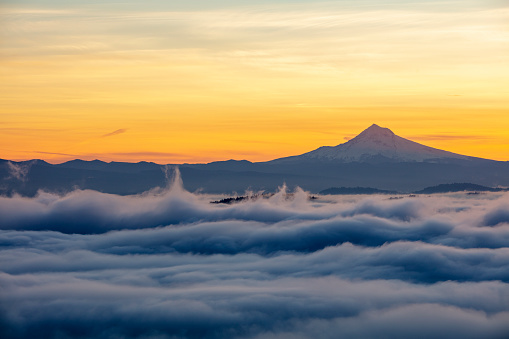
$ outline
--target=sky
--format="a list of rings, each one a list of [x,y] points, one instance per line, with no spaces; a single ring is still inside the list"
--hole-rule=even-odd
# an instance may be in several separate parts
[[[434,147],[462,154],[509,161],[509,8],[508,2],[499,0],[387,1],[370,0],[314,1],[112,1],[3,0],[0,8],[0,158],[13,160],[42,159],[55,163],[77,158],[111,161],[153,161],[159,163],[191,163],[233,159],[261,161],[308,152],[318,147],[343,143],[374,123],[391,129],[398,135]]]
[[[385,196],[327,196],[310,202],[307,193],[297,189],[290,198],[283,188],[272,197],[228,205],[210,204],[211,195],[187,193],[176,175],[172,189],[130,196],[120,196],[89,190],[76,190],[64,195],[41,192],[33,198],[0,196],[0,295],[0,337],[13,339],[44,338],[152,339],[205,338],[301,339],[308,338],[437,338],[506,339],[509,328],[509,192],[472,195],[462,193],[389,199]]]

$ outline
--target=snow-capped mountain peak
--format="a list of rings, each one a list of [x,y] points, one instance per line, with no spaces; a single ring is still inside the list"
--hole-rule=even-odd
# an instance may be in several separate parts
[[[381,127],[376,124],[372,124],[372,125],[360,133],[356,138],[365,137],[390,137],[394,135],[396,135],[388,128]]]
[[[419,162],[450,158],[457,159],[468,159],[469,157],[429,147],[398,136],[389,129],[373,124],[354,138],[345,143],[335,146],[325,146],[296,157],[306,159],[331,160],[345,162],[382,161]]]

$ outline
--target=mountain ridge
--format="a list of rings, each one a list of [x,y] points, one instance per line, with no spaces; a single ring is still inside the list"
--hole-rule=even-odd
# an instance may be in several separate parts
[[[388,128],[381,127],[376,124],[372,125],[353,138],[346,142],[335,146],[323,146],[309,152],[300,155],[272,160],[272,162],[297,161],[310,159],[319,160],[346,162],[369,162],[386,161],[409,162],[439,161],[444,159],[465,160],[480,159],[423,145],[419,143],[401,137],[397,135]]]
[[[316,192],[333,187],[375,187],[380,190],[406,192],[413,192],[422,188],[449,182],[471,183],[491,187],[509,187],[509,162],[470,157],[432,148],[397,136],[390,129],[372,125],[348,142],[334,146],[324,146],[304,154],[262,162],[250,162],[246,160],[217,161],[206,164],[179,164],[185,188],[191,191],[198,190],[210,193],[224,193],[241,192],[245,190],[273,192],[285,182],[290,189],[298,186],[311,192]],[[78,188],[125,195],[141,193],[157,187],[166,187],[168,178],[168,169],[175,165],[163,165],[147,162],[137,163],[75,160],[53,165],[43,161],[30,160],[22,162],[0,161],[0,194],[10,194],[35,195],[39,189],[54,192],[68,192]]]

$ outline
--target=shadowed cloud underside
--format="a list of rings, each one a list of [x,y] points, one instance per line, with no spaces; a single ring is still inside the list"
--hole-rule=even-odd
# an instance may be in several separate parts
[[[284,187],[269,199],[250,200],[230,206],[210,204],[211,196],[192,194],[184,190],[177,175],[172,188],[148,192],[140,196],[123,197],[91,191],[76,191],[64,196],[42,193],[33,198],[0,197],[0,280],[3,292],[0,296],[0,336],[7,338],[157,338],[376,338],[380,337],[403,338],[420,336],[438,338],[502,338],[509,333],[509,195],[501,193],[473,196],[458,194],[389,200],[385,196],[359,197],[332,197],[310,202],[306,193],[298,189],[289,197]]]

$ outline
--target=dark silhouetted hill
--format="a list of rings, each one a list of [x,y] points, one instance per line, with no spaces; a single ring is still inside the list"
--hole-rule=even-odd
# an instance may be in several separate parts
[[[435,186],[425,188],[422,190],[413,193],[420,194],[427,194],[442,193],[461,192],[465,191],[472,192],[497,192],[504,191],[504,189],[498,188],[489,187],[471,183],[454,183],[450,184],[442,184]]]

